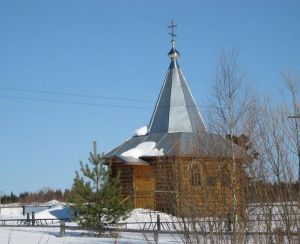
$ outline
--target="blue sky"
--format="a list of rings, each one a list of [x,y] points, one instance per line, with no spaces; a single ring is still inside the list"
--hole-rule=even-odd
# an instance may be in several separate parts
[[[281,70],[286,69],[299,73],[300,67],[300,2],[295,0],[285,1],[274,0],[244,1],[177,1],[155,0],[149,1],[127,0],[117,1],[83,0],[25,0],[0,0],[0,165],[0,191],[19,193],[25,191],[37,191],[44,187],[65,189],[70,187],[80,160],[86,161],[94,139],[98,142],[99,150],[106,152],[130,137],[135,129],[148,123],[169,64],[167,54],[170,48],[170,38],[166,27],[173,18],[178,25],[177,32],[177,48],[181,53],[180,64],[202,113],[204,113],[210,97],[210,88],[218,58],[223,49],[227,50],[233,47],[239,50],[241,68],[247,75],[247,81],[275,103],[280,99],[280,91],[284,86],[280,74]],[[84,97],[22,91],[21,89],[91,95]],[[94,98],[90,96],[100,96],[135,99],[139,101]]]

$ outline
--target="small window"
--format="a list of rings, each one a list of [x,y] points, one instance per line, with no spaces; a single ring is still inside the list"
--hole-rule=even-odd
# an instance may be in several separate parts
[[[211,176],[207,178],[207,185],[212,186],[216,185],[216,178]]]
[[[191,185],[196,186],[200,186],[201,184],[200,172],[194,172],[196,171],[192,172],[191,183]]]
[[[193,186],[200,186],[201,184],[201,178],[200,169],[199,165],[193,162],[192,161],[190,168],[190,184]]]

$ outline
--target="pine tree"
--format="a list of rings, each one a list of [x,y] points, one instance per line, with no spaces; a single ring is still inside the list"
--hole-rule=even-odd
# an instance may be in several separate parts
[[[72,199],[75,204],[75,209],[79,211],[78,221],[81,226],[91,228],[102,228],[106,223],[110,224],[118,222],[120,219],[124,219],[131,209],[129,201],[126,199],[122,198],[121,191],[121,186],[119,178],[119,174],[113,177],[110,165],[105,166],[103,156],[97,153],[96,142],[94,142],[94,149],[93,153],[90,153],[89,161],[91,165],[80,163],[81,167],[81,174],[76,170],[76,175],[71,192]]]

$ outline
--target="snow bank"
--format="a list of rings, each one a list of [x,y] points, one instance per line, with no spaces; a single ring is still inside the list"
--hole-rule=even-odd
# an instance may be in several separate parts
[[[149,142],[143,142],[136,146],[136,147],[122,153],[121,156],[138,158],[142,156],[160,156],[164,155],[163,150],[164,149],[158,150],[156,147],[156,142],[151,141]]]
[[[57,200],[53,199],[53,200],[43,203],[40,205],[52,206],[61,205],[65,205],[66,203],[61,202]]]
[[[157,215],[160,215],[160,220],[163,222],[167,222],[174,221],[174,216],[161,212],[148,209],[147,209],[138,208],[131,211],[128,218],[125,220],[120,222],[120,223],[127,222],[156,222],[157,218]]]
[[[131,211],[127,219],[118,221],[119,227],[123,227],[119,225],[124,223],[124,224],[123,228],[134,229],[141,229],[146,228],[153,229],[153,223],[156,223],[157,219],[157,215],[160,215],[160,221],[163,222],[168,222],[177,221],[177,217],[162,212],[150,210],[151,209],[144,209],[138,208],[140,209],[135,209]]]
[[[1,204],[2,207],[17,207],[23,205],[20,203],[10,203],[6,204]]]
[[[48,209],[41,211],[35,214],[35,218],[38,219],[57,219],[70,218],[72,217],[72,213],[69,207],[60,205],[58,205],[53,207],[52,207]]]
[[[143,136],[147,134],[148,134],[148,126],[146,125],[138,129],[134,132],[134,136]]]
[[[20,208],[16,207],[11,207],[13,208],[1,208],[0,215],[0,219],[4,219],[17,218],[22,217],[23,210],[20,206]]]

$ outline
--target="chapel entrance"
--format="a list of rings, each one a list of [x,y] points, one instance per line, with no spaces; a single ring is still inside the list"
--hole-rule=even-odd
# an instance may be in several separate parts
[[[136,166],[138,167],[134,167],[134,178],[133,182],[134,200],[134,208],[141,208],[154,209],[155,205],[154,204],[154,202],[155,180],[151,177],[150,176],[150,167],[148,166]]]

